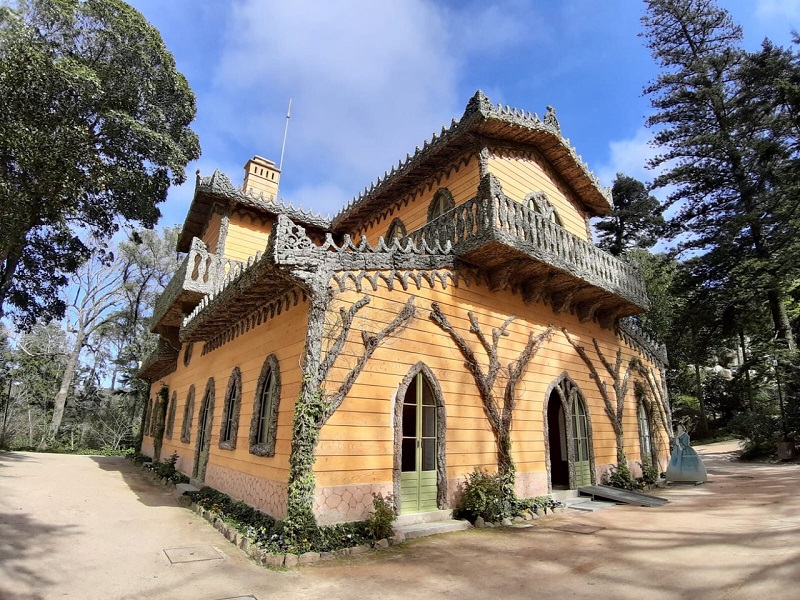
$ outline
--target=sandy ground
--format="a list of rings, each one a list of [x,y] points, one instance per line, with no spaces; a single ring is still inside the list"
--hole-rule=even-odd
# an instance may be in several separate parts
[[[175,495],[153,483],[134,465],[124,459],[26,453],[0,453],[0,600],[99,599],[139,599],[316,598],[330,600],[345,598],[556,598],[786,600],[800,599],[800,465],[741,464],[732,460],[735,444],[723,443],[700,447],[711,481],[704,486],[676,486],[657,492],[671,501],[663,508],[615,507],[593,513],[570,511],[535,522],[533,527],[496,530],[474,530],[419,540],[383,551],[281,572],[270,571],[251,562],[206,522],[178,504]],[[188,547],[187,557],[212,557],[201,561],[171,563],[165,550]]]

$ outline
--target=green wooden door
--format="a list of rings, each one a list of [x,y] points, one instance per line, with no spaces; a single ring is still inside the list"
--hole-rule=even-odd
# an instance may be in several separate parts
[[[574,462],[575,488],[592,484],[591,477],[591,467],[589,449],[589,442],[586,414],[582,404],[575,395],[572,404],[573,454]]]
[[[437,510],[437,431],[435,399],[429,384],[422,374],[418,374],[407,390],[403,401],[402,422],[400,498],[400,512],[404,514]]]
[[[198,442],[197,451],[194,468],[194,477],[200,481],[204,481],[210,446],[210,438],[212,426],[213,412],[210,399],[207,394],[201,406],[200,417],[198,424]]]

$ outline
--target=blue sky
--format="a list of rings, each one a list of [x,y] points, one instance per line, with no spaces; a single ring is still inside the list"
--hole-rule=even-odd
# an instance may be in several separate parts
[[[657,72],[639,34],[644,3],[636,0],[510,0],[506,1],[354,0],[332,1],[280,0],[134,0],[130,1],[158,29],[197,96],[198,114],[194,127],[200,137],[203,156],[189,166],[187,184],[173,190],[163,207],[162,225],[182,224],[191,199],[196,168],[205,176],[217,168],[229,174],[235,184],[240,185],[245,161],[257,153],[278,162],[288,100],[293,104],[279,196],[290,202],[331,214],[450,120],[459,117],[474,90],[482,89],[492,101],[544,114],[546,104],[555,106],[564,133],[606,186],[618,171],[647,181],[652,176],[643,165],[652,152],[643,124],[650,105],[640,90]],[[719,0],[744,29],[746,47],[756,49],[765,36],[784,46],[789,43],[792,29],[800,29],[800,0]]]

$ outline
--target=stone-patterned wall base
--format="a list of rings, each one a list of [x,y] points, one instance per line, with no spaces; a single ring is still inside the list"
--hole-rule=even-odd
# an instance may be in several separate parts
[[[284,519],[286,514],[287,490],[286,483],[272,481],[236,471],[210,463],[207,467],[205,478],[205,484],[234,498],[240,500],[277,519]]]
[[[515,487],[516,493],[519,498],[531,498],[549,494],[547,473],[543,471],[537,472],[516,472]]]
[[[141,451],[140,449],[141,454],[148,456],[153,457],[154,453],[153,437],[144,437],[141,444]]]
[[[314,505],[314,512],[320,525],[325,525],[342,522],[363,520],[369,517],[373,510],[373,493],[380,493],[385,497],[393,491],[392,483],[385,484],[371,484],[327,487],[317,487]]]

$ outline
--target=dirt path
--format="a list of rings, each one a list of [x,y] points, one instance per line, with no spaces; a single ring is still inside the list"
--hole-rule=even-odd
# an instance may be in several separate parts
[[[198,516],[177,505],[174,495],[152,484],[134,465],[122,459],[26,453],[0,453],[0,600],[99,599],[188,599],[211,600],[236,597],[337,599],[344,598],[556,598],[788,600],[800,597],[800,471],[798,466],[732,463],[730,442],[700,448],[711,478],[707,485],[673,487],[659,494],[671,500],[666,507],[649,509],[620,506],[590,514],[572,512],[538,521],[528,529],[475,530],[416,541],[397,548],[284,572],[274,572],[255,565]],[[164,549],[195,548],[193,559],[206,553],[215,560],[171,563]],[[180,552],[173,552],[173,560],[181,560]]]

